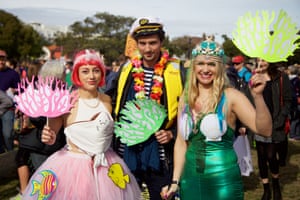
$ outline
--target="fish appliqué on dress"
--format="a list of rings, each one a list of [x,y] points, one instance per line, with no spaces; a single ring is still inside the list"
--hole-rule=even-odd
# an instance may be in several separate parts
[[[115,163],[110,166],[108,171],[108,175],[110,178],[114,183],[116,185],[122,189],[124,189],[126,188],[126,184],[130,182],[130,179],[128,174],[124,175],[124,172],[122,167],[121,164],[117,163]]]
[[[38,194],[38,196],[37,200],[46,200],[50,198],[52,194],[56,189],[58,184],[58,181],[56,176],[54,172],[50,170],[44,170],[38,173],[43,176],[41,182],[35,181],[37,180],[32,180],[32,188],[31,196]]]

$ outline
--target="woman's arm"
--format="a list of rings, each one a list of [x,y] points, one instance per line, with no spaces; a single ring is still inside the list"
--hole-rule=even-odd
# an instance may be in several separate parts
[[[272,132],[272,119],[269,111],[267,106],[266,105],[264,100],[263,95],[255,95],[254,100],[256,108],[255,111],[255,116],[256,132],[264,136],[271,136]]]
[[[182,172],[185,162],[185,155],[187,148],[187,143],[184,139],[182,135],[182,133],[180,133],[180,129],[177,129],[177,135],[174,147],[174,164],[173,177],[171,185],[165,186],[162,190],[161,195],[163,199],[169,199],[178,189],[178,185]],[[179,121],[182,110],[182,103],[180,103],[178,109],[177,123],[181,122]]]
[[[187,143],[183,138],[181,134],[178,134],[175,142],[174,149],[174,165],[173,180],[179,181],[181,176],[182,171],[185,163],[185,155],[187,148]]]
[[[177,136],[174,147],[174,168],[172,181],[173,182],[168,185],[162,188],[161,195],[162,198],[165,199],[169,199],[177,192],[179,185],[178,185],[182,172],[185,162],[185,154],[187,149],[187,145],[186,141],[182,138],[181,134],[177,134]]]
[[[1,89],[0,92],[0,115],[1,115],[9,108],[13,106],[13,102],[11,98],[4,92]]]
[[[242,94],[236,90],[230,90],[229,94],[232,104],[232,110],[241,121],[244,124],[256,133],[265,136],[271,136],[272,132],[272,119],[269,111],[267,105],[266,105],[262,94],[266,83],[263,76],[257,73],[251,77],[251,83],[252,81],[251,92],[253,97],[255,108],[252,105],[248,99]]]

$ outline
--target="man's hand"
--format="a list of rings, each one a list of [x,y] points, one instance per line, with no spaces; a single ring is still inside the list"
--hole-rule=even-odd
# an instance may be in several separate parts
[[[156,132],[155,135],[155,136],[157,140],[160,144],[164,144],[169,143],[172,138],[173,140],[173,135],[171,131],[169,130],[160,130]]]

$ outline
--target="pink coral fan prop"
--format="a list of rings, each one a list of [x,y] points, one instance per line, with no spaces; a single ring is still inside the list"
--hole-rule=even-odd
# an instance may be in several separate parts
[[[56,117],[66,113],[70,111],[78,97],[76,92],[71,93],[69,88],[67,90],[65,84],[60,80],[56,78],[52,77],[47,77],[43,79],[42,77],[38,77],[38,79],[36,82],[32,79],[31,83],[27,78],[22,80],[19,84],[18,89],[18,95],[14,97],[17,104],[17,108],[21,111],[27,115],[31,117],[37,117],[41,116],[48,117]]]

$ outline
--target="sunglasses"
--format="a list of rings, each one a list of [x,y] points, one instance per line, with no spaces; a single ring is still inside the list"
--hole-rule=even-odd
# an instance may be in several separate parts
[[[233,65],[238,65],[242,63],[240,63],[233,63]]]

